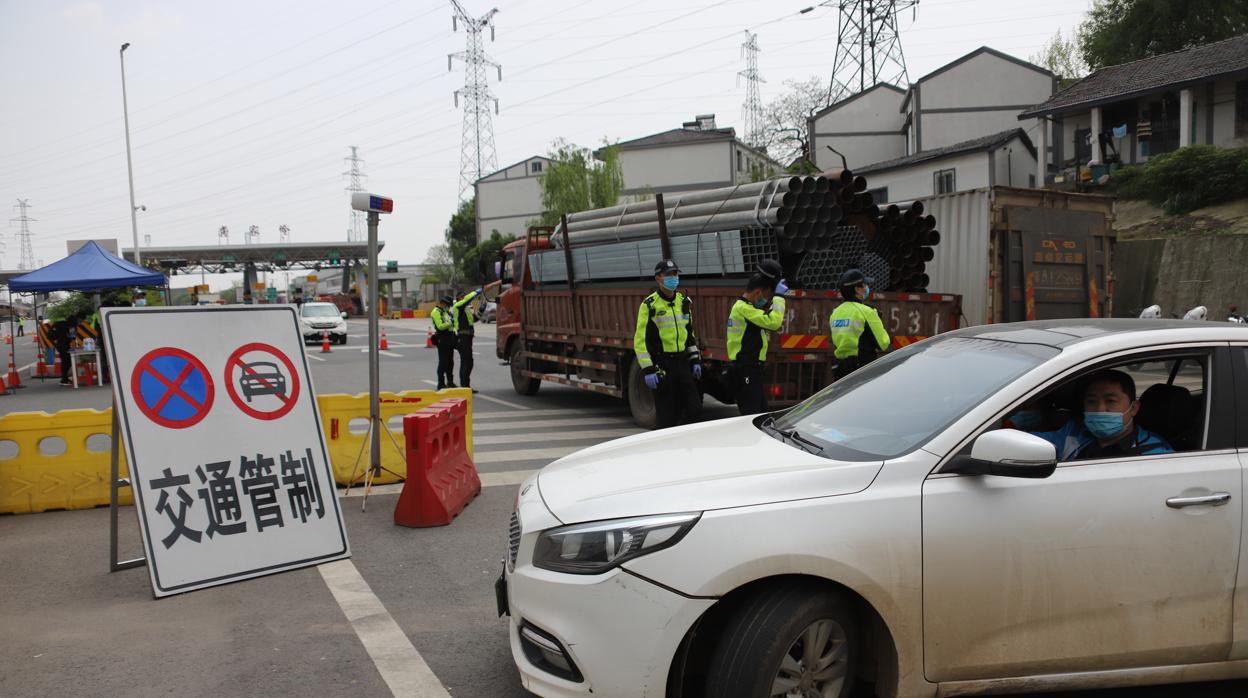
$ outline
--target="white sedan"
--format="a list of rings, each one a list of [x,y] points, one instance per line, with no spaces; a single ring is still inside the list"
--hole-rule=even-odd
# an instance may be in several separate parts
[[[859,683],[880,696],[943,696],[1111,687],[1248,677],[1248,537],[1241,535],[1248,463],[1248,326],[1173,321],[1069,320],[986,326],[953,331],[889,354],[786,412],[716,421],[633,436],[592,447],[551,464],[521,486],[511,524],[504,573],[497,585],[500,613],[510,613],[510,645],[525,687],[542,696],[846,696]]]

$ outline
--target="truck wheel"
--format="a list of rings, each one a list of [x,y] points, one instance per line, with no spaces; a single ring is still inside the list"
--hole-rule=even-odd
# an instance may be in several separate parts
[[[752,698],[781,695],[821,696],[844,698],[850,695],[854,682],[859,651],[857,625],[853,609],[840,597],[809,585],[792,584],[753,597],[741,607],[723,630],[709,667],[705,695],[729,698]]]
[[[643,378],[644,374],[640,366],[634,360],[629,373],[627,396],[629,407],[636,426],[646,429],[654,429],[657,421],[653,392],[645,384]]]
[[[522,341],[517,341],[512,344],[509,358],[511,377],[514,390],[521,395],[531,396],[538,393],[542,380],[521,374],[521,370],[527,368],[529,362],[523,357],[524,347]]]

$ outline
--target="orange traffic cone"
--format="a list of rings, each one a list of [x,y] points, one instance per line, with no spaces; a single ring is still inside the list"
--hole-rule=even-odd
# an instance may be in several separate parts
[[[8,373],[6,378],[7,388],[14,389],[25,387],[21,384],[20,375],[16,369],[11,353],[8,365]]]
[[[10,334],[6,334],[5,337],[5,344],[10,346],[13,342],[12,341],[12,335]]]
[[[45,359],[44,352],[41,350],[37,352],[37,360],[34,375],[31,377],[44,378],[48,377],[48,368]]]
[[[327,330],[323,332],[323,338],[321,350],[321,353],[331,353],[329,338]]]
[[[384,327],[380,328],[380,335],[379,350],[388,350],[388,342],[386,334]]]
[[[432,330],[430,326],[427,331],[426,348],[430,348],[434,347],[433,336]]]

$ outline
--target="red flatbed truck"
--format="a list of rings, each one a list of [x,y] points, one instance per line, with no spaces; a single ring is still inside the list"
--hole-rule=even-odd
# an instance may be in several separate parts
[[[552,249],[548,229],[531,229],[524,239],[511,242],[503,249],[497,312],[497,356],[509,362],[514,390],[523,395],[535,395],[545,380],[626,400],[637,425],[652,429],[655,419],[653,396],[644,384],[632,347],[637,313],[642,300],[654,290],[653,278],[617,281],[576,282],[572,276],[570,251],[566,254],[569,283],[534,283],[528,262],[530,253]],[[771,407],[785,407],[805,399],[831,382],[828,316],[841,301],[837,290],[791,290],[786,296],[786,320],[780,331],[772,335],[767,362],[767,396]],[[726,322],[732,305],[743,292],[746,278],[684,278],[680,290],[691,298],[695,333],[703,356],[702,391],[729,405],[733,402],[730,388],[720,379],[728,361],[726,350]],[[960,296],[928,293],[873,293],[869,303],[877,307],[896,348],[959,326]]]

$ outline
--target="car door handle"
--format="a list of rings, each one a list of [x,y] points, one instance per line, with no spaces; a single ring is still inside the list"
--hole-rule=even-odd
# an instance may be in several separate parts
[[[1193,506],[1200,506],[1205,505],[1220,506],[1226,504],[1231,498],[1231,494],[1227,492],[1216,492],[1208,495],[1185,497],[1171,497],[1166,500],[1166,505],[1171,508],[1178,509]]]

